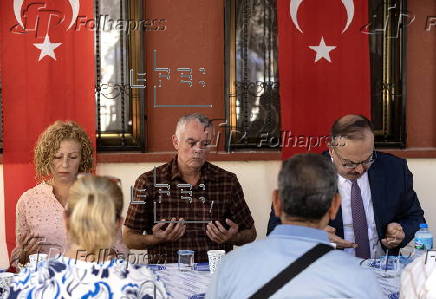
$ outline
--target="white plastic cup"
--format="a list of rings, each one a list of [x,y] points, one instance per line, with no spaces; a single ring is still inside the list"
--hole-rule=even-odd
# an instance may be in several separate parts
[[[225,255],[226,254],[225,250],[211,250],[207,251],[209,262],[209,266],[211,274],[215,272],[219,263],[220,263],[222,259]]]

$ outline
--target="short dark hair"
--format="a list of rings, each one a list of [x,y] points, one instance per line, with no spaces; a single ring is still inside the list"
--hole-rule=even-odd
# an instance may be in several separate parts
[[[283,162],[282,167],[278,176],[278,187],[284,213],[289,217],[296,218],[308,221],[316,221],[321,219],[327,212],[330,207],[333,198],[337,191],[337,176],[334,164],[326,157],[319,154],[309,153],[305,154],[298,154]]]
[[[374,128],[373,124],[369,119],[362,115],[347,115],[335,121],[331,129],[331,134],[332,140],[339,137],[345,138],[351,140],[360,140],[364,138],[364,131],[368,130],[374,133]]]

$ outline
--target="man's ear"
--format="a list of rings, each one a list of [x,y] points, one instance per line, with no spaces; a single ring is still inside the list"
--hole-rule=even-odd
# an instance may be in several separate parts
[[[334,220],[341,204],[341,198],[339,193],[337,191],[334,196],[331,203],[330,207],[328,211],[330,220]]]
[[[272,200],[273,208],[275,215],[275,216],[280,218],[282,215],[282,204],[278,190],[277,189],[273,191],[272,196]]]
[[[172,142],[175,149],[178,150],[179,148],[179,141],[176,135],[174,135],[176,134],[172,135]]]

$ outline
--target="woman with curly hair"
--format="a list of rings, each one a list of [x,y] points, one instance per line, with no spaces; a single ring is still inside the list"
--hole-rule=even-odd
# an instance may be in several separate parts
[[[14,265],[17,261],[22,264],[28,262],[28,256],[34,253],[44,253],[61,254],[67,246],[66,233],[63,216],[69,190],[75,181],[78,173],[86,173],[91,171],[93,166],[93,148],[85,131],[73,121],[56,121],[43,132],[39,137],[34,150],[34,161],[37,179],[41,183],[23,193],[16,205],[16,247],[13,252],[11,260]],[[126,247],[118,243],[117,250],[126,251]]]

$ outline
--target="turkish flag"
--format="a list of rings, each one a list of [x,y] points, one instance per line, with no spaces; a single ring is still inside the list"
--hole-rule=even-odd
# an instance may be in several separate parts
[[[94,46],[94,32],[83,28],[77,28],[75,23],[77,15],[93,19],[93,0],[7,1],[2,0],[0,6],[1,38],[1,61],[2,67],[4,131],[3,171],[4,179],[6,240],[9,252],[15,247],[15,205],[22,193],[36,184],[33,161],[33,148],[40,133],[56,120],[73,120],[83,127],[95,143],[95,99],[94,95],[95,81]]]
[[[361,28],[368,24],[368,1],[361,0],[278,0],[277,5],[278,12],[279,66],[282,132],[282,158],[285,159],[296,153],[311,151],[320,152],[327,148],[329,130],[335,119],[345,114],[354,113],[370,116],[370,75],[369,42],[368,35],[361,32]]]

